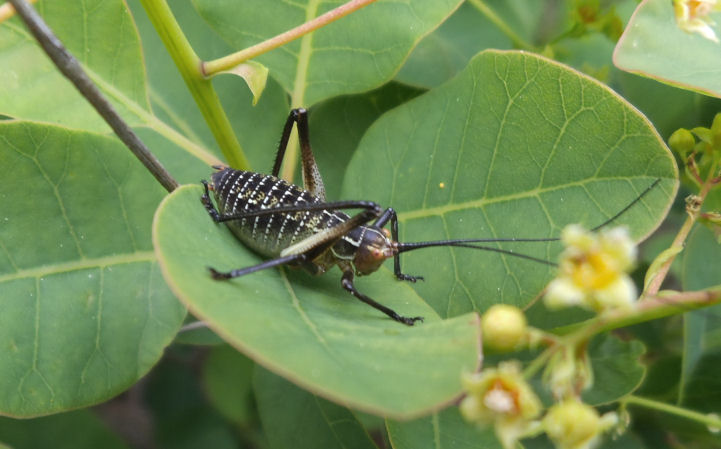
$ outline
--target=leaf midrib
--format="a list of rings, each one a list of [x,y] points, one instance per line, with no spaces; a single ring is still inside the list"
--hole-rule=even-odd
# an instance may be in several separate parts
[[[84,258],[76,260],[63,262],[26,269],[0,276],[0,283],[29,278],[37,278],[49,275],[86,269],[91,268],[103,268],[109,266],[141,262],[151,262],[156,261],[154,251],[138,251],[134,252],[94,258]]]
[[[402,222],[414,219],[436,216],[441,216],[448,213],[468,209],[478,209],[492,204],[501,203],[514,200],[520,200],[537,197],[542,194],[563,190],[573,187],[577,187],[586,188],[589,183],[619,180],[628,180],[628,178],[615,178],[605,177],[584,180],[580,182],[573,182],[561,184],[546,188],[537,188],[514,194],[496,196],[492,198],[482,198],[475,200],[446,204],[441,206],[421,208],[404,212],[398,212],[398,220]],[[646,176],[650,179],[658,179],[651,176]]]

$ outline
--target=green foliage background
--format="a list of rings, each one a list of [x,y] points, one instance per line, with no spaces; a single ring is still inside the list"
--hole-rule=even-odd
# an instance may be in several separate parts
[[[312,447],[475,448],[498,447],[492,434],[464,423],[451,403],[461,393],[460,372],[477,369],[481,357],[477,314],[498,301],[528,307],[553,275],[551,269],[511,257],[462,249],[435,249],[404,256],[404,272],[426,276],[426,281],[415,285],[394,281],[389,265],[357,283],[360,290],[406,315],[424,315],[426,323],[407,329],[348,297],[340,288],[337,270],[319,279],[289,270],[269,270],[229,283],[216,283],[207,276],[206,265],[226,269],[252,265],[260,260],[209,219],[199,202],[199,182],[224,157],[138,0],[40,1],[35,7],[130,124],[180,183],[187,184],[168,196],[65,79],[60,76],[16,17],[0,25],[0,292],[0,415],[0,443],[16,449],[52,447]],[[311,139],[330,199],[370,199],[398,210],[403,242],[468,237],[553,237],[568,223],[601,224],[659,178],[660,184],[620,219],[638,241],[650,235],[667,215],[678,189],[678,170],[664,141],[677,127],[707,125],[719,107],[718,100],[626,73],[611,65],[615,42],[590,24],[579,25],[572,12],[581,2],[421,0],[410,2],[382,1],[257,59],[271,70],[268,85],[256,107],[242,79],[223,74],[212,81],[253,170],[268,172],[284,120],[291,107],[309,107]],[[624,339],[602,335],[589,347],[597,382],[583,399],[594,405],[612,404],[630,392],[711,413],[721,385],[707,374],[718,370],[718,307],[634,327]],[[341,4],[332,1],[177,1],[170,6],[198,56],[207,61],[259,42]],[[717,436],[665,415],[663,428],[646,410],[623,439],[602,447],[671,447],[659,433],[696,445],[721,444]],[[674,280],[689,291],[719,284],[718,246],[712,232],[700,227],[692,236]],[[615,62],[626,69],[716,95],[711,69],[703,81],[656,71],[656,64],[628,42],[653,40],[626,34],[615,51]],[[551,314],[535,303],[527,313],[535,326],[548,329],[584,318],[582,313]],[[502,247],[552,261],[561,249],[553,242],[528,247],[510,243]],[[633,20],[667,14],[660,2],[646,1]],[[210,330],[177,331],[194,316],[208,323]],[[614,7],[626,22],[637,3],[623,0]],[[709,51],[704,42],[684,56],[699,61]],[[509,51],[521,42],[546,55]],[[673,22],[652,35],[673,36]],[[679,222],[681,213],[670,210],[670,223]],[[123,423],[134,423],[136,432],[123,431]],[[502,32],[501,21],[516,35]],[[528,448],[546,444],[532,439]]]

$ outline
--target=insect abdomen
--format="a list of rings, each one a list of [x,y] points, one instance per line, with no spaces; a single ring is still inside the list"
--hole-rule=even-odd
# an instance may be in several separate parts
[[[223,215],[231,215],[249,211],[307,203],[317,203],[322,201],[307,191],[274,176],[225,168],[213,174],[211,179],[219,212]],[[301,211],[303,212],[280,213],[240,219],[226,222],[231,231],[247,246],[262,255],[269,257],[277,257],[283,249],[308,237],[323,229],[333,226],[347,219],[347,215],[339,211]]]

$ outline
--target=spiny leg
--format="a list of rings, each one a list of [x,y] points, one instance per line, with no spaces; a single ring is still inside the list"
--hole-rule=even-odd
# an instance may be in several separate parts
[[[398,241],[398,220],[396,211],[392,208],[387,208],[374,224],[374,226],[383,227],[389,220],[391,224],[391,237],[395,243]],[[424,280],[424,277],[420,276],[415,276],[402,273],[400,265],[400,254],[394,254],[394,273],[397,279],[406,281],[415,282],[418,280]]]
[[[358,299],[365,303],[382,312],[394,320],[407,325],[412,326],[417,321],[423,321],[423,317],[405,317],[400,315],[391,309],[375,301],[369,297],[359,292],[355,287],[353,283],[354,275],[351,270],[345,270],[341,280],[342,287]]]
[[[297,123],[298,133],[298,137],[301,149],[304,188],[324,202],[326,198],[324,185],[311,148],[309,135],[308,116],[307,110],[303,108],[298,108],[291,111],[285,123],[273,168],[272,175],[277,177],[279,173],[285,154],[292,129],[294,123]]]

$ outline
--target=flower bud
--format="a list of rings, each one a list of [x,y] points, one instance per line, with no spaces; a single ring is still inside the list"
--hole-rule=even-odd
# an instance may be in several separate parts
[[[526,340],[527,330],[527,321],[525,316],[519,308],[513,306],[502,304],[498,304],[489,308],[483,315],[481,321],[481,325],[484,345],[502,351],[510,351],[517,347]]]
[[[668,139],[669,146],[681,156],[684,158],[691,152],[692,152],[696,143],[694,136],[690,131],[684,128],[679,128]]]
[[[558,449],[588,449],[594,447],[603,429],[601,418],[595,409],[573,398],[551,406],[543,420],[544,427],[548,436],[554,443]]]

